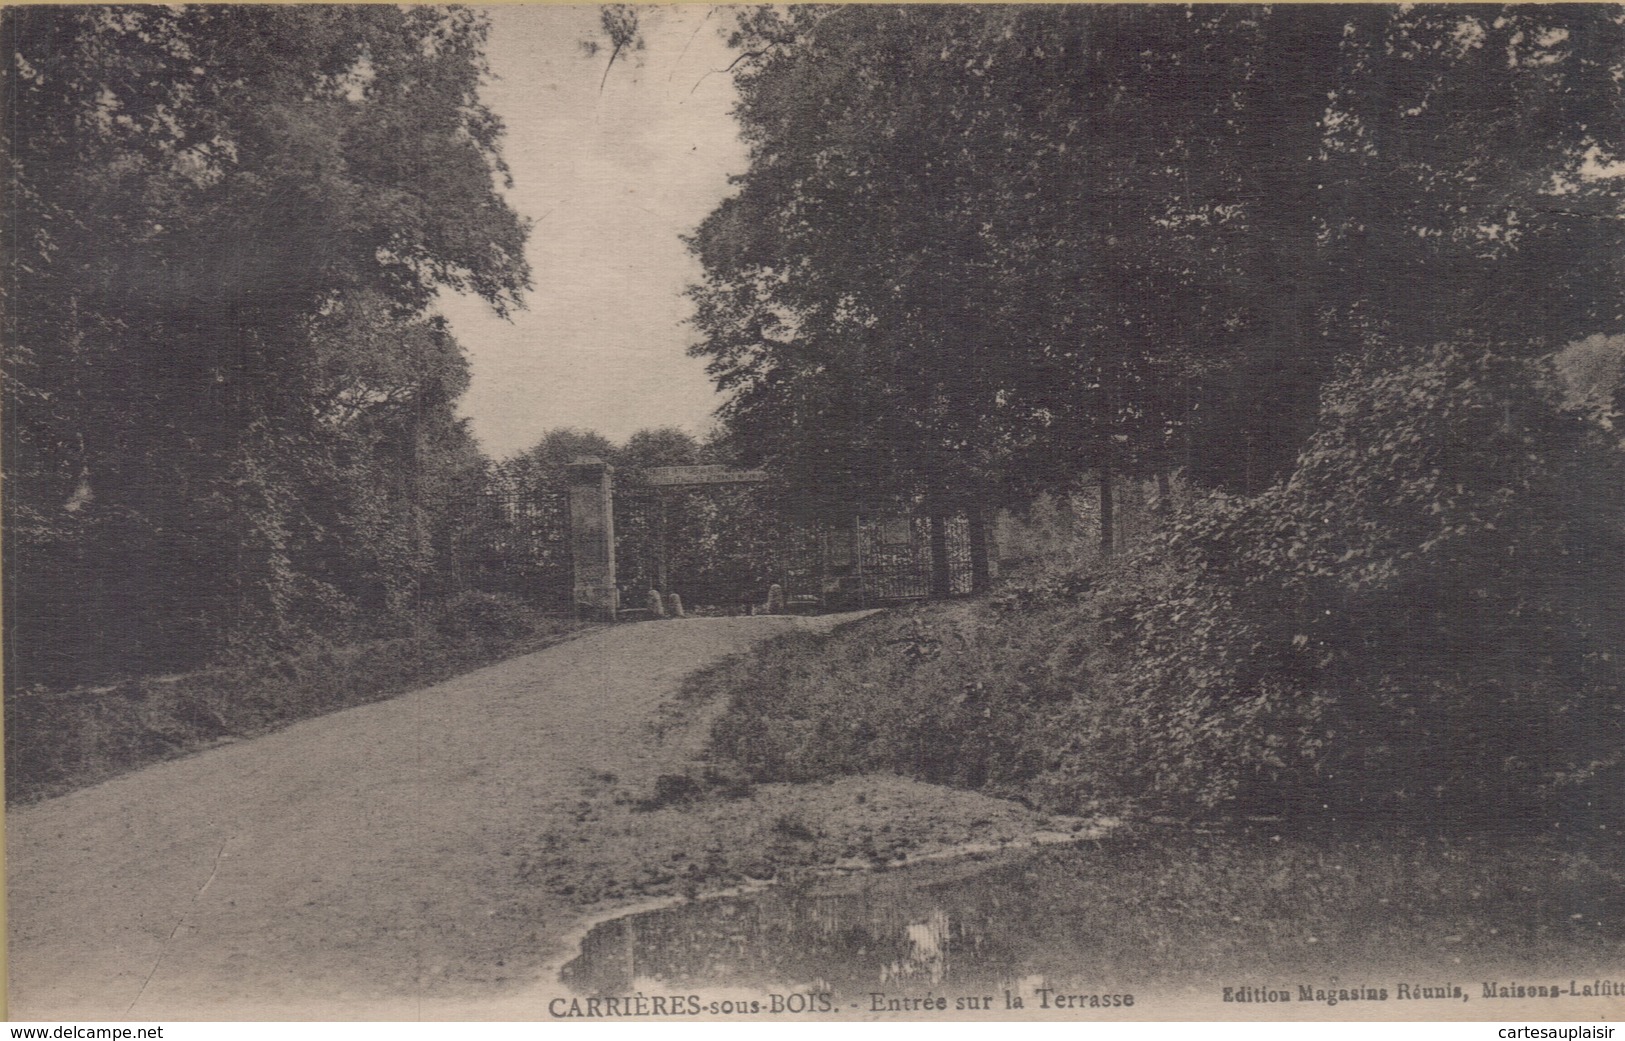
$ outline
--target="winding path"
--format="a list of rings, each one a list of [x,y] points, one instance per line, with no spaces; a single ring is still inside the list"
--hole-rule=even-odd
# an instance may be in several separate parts
[[[584,778],[613,774],[623,783],[646,786],[681,749],[663,749],[651,737],[650,723],[686,674],[762,638],[797,627],[828,629],[841,617],[674,620],[609,628],[397,698],[303,722],[270,735],[165,763],[6,815],[10,943],[10,1015],[21,1020],[444,1018],[479,1010],[535,978],[576,916],[567,905],[527,884],[511,862],[512,851],[577,803]]]

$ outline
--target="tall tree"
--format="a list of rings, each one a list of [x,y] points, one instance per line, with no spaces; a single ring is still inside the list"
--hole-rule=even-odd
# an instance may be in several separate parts
[[[585,431],[569,427],[561,427],[546,432],[535,446],[510,462],[515,467],[533,469],[538,472],[555,472],[583,457],[597,458],[606,461],[613,461],[617,451],[616,446],[607,438],[595,431]]]
[[[1459,328],[1548,350],[1574,336],[1618,328],[1621,251],[1621,20],[1617,8],[1244,7],[1128,8],[823,8],[742,15],[739,118],[751,150],[751,170],[692,240],[707,277],[696,289],[701,354],[730,400],[724,413],[746,453],[829,493],[832,507],[866,493],[946,498],[1059,486],[1090,470],[1104,475],[1183,465],[1200,481],[1254,491],[1289,466],[1314,421],[1319,390],[1342,358],[1380,340],[1433,343]]]
[[[359,599],[399,600],[358,573],[396,571],[383,585],[400,591],[410,553],[394,543],[418,541],[412,487],[428,457],[449,461],[460,438],[449,408],[466,382],[465,361],[444,327],[425,317],[437,290],[472,291],[506,311],[527,287],[523,224],[498,196],[500,123],[478,100],[486,25],[481,15],[455,8],[185,7],[14,8],[4,13],[7,185],[13,208],[7,223],[5,462],[8,521],[8,623],[86,635],[86,645],[64,646],[58,676],[185,663],[233,638],[270,635],[354,610]]]

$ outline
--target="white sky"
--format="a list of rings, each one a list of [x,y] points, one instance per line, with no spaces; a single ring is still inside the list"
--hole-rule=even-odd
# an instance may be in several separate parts
[[[527,252],[536,285],[526,308],[504,322],[477,298],[445,297],[440,304],[472,361],[472,387],[460,403],[487,453],[501,459],[531,447],[546,430],[566,426],[596,430],[616,441],[643,427],[674,425],[698,435],[710,428],[717,398],[702,363],[684,354],[695,335],[684,290],[701,272],[681,242],[730,190],[727,175],[744,172],[746,157],[730,112],[735,99],[731,77],[720,73],[733,58],[720,33],[734,22],[730,10],[699,5],[640,9],[646,49],[614,63],[600,92],[609,49],[589,58],[580,41],[600,38],[597,7],[492,6],[488,56],[498,78],[483,95],[508,126],[504,150],[516,183],[507,197],[517,212],[536,221]]]

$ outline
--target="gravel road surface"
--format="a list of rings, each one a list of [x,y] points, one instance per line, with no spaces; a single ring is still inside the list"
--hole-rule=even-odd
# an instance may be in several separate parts
[[[539,891],[511,861],[548,821],[567,820],[579,803],[582,778],[614,776],[620,784],[647,788],[670,757],[692,753],[651,739],[651,725],[686,673],[793,627],[829,628],[841,617],[685,619],[611,627],[402,697],[309,720],[267,736],[203,752],[8,813],[6,827],[10,937],[10,1016],[24,1020],[110,1019],[440,1018],[481,1008],[479,994],[531,980],[581,914],[568,900]]]

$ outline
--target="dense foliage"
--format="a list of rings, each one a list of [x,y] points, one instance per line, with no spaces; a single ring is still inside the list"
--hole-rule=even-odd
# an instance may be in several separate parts
[[[462,504],[479,484],[484,461],[452,406],[469,379],[463,353],[430,307],[437,290],[473,291],[503,311],[528,287],[523,224],[499,197],[501,124],[479,101],[486,22],[471,11],[435,7],[174,7],[10,8],[4,18],[7,183],[5,330],[6,669],[13,682],[59,684],[132,671],[189,667],[230,646],[286,646],[308,632],[387,628],[413,615],[420,601],[456,587],[447,567]]]
[[[1180,472],[1199,490],[1130,561],[1008,594],[997,609],[923,614],[918,634],[893,621],[834,645],[828,671],[784,653],[784,688],[739,692],[717,744],[764,776],[885,767],[1073,806],[1128,797],[1185,811],[1568,820],[1621,811],[1625,550],[1617,368],[1625,255],[1625,20],[1617,6],[1208,7],[839,7],[746,12],[739,21],[741,118],[752,166],[691,241],[706,278],[696,289],[701,355],[730,397],[723,416],[753,461],[826,493],[832,513],[883,496],[932,502],[1022,502],[1041,489],[1067,501],[1084,474],[1099,478],[1102,529],[1112,531],[1112,478]]]
[[[1625,33],[1617,8],[1376,6],[885,7],[861,5],[748,11],[739,19],[739,115],[751,168],[691,240],[706,277],[696,289],[700,354],[729,398],[723,415],[754,462],[775,466],[837,513],[855,500],[921,496],[946,502],[1015,500],[1086,474],[1142,473],[1178,465],[1199,482],[1254,494],[1292,466],[1337,360],[1378,340],[1418,346],[1464,336],[1514,344],[1534,355],[1625,323],[1620,301],[1625,100],[1618,89]]]
[[[1498,814],[1542,809],[1537,818],[1577,820],[1595,798],[1619,804],[1625,741],[1625,459],[1600,429],[1563,407],[1541,366],[1481,347],[1456,346],[1361,362],[1328,388],[1317,429],[1290,478],[1251,500],[1215,494],[1184,511],[1148,546],[1135,576],[1117,581],[1099,598],[1114,662],[1109,683],[1074,707],[1082,742],[1066,763],[1082,777],[1177,800],[1355,813]]]
[[[763,777],[802,777],[878,768],[993,789],[1068,810],[1133,801],[1182,813],[1281,813],[1297,818],[1617,824],[1625,810],[1625,457],[1612,430],[1565,404],[1547,367],[1481,346],[1462,345],[1364,358],[1327,388],[1317,429],[1289,476],[1253,498],[1214,492],[1179,509],[1136,555],[1102,572],[1061,572],[1006,592],[989,604],[872,622],[818,648],[779,648],[739,688],[715,735],[716,747]]]

